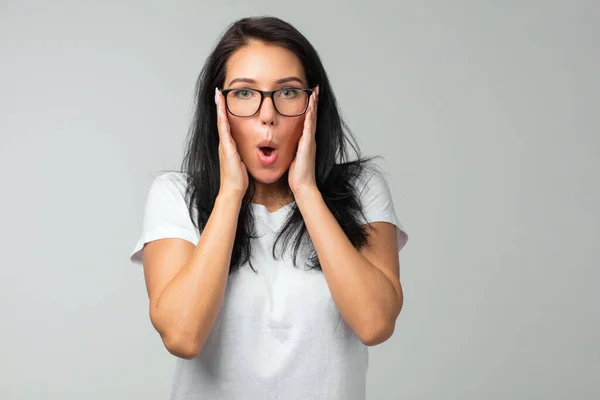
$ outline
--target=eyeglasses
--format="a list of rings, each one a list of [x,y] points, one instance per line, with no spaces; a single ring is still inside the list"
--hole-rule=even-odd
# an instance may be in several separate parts
[[[271,91],[263,91],[255,89],[245,88],[235,88],[221,91],[225,99],[227,108],[230,113],[239,117],[247,117],[254,116],[259,110],[265,97],[271,97],[275,110],[282,116],[290,117],[299,116],[305,113],[308,107],[309,99],[313,92],[311,89],[287,88]]]

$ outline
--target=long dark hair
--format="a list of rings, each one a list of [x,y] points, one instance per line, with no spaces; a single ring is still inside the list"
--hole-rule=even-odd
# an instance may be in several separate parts
[[[317,52],[307,39],[293,25],[274,17],[241,18],[230,25],[207,59],[196,83],[196,108],[181,169],[187,176],[187,197],[190,217],[199,231],[203,230],[213,209],[220,185],[220,172],[218,150],[219,143],[214,95],[215,87],[223,87],[226,70],[226,62],[234,51],[254,40],[281,46],[295,53],[303,65],[309,87],[319,86],[319,98],[317,114],[316,143],[316,182],[326,204],[353,245],[358,249],[367,244],[368,232],[362,228],[359,218],[362,212],[356,180],[369,160],[361,158],[358,144],[340,115],[329,80]],[[247,262],[254,271],[251,260],[251,241],[254,237],[254,221],[250,206],[254,186],[253,179],[249,175],[249,188],[241,206],[231,259],[230,274]],[[297,205],[293,204],[292,211],[273,245],[273,257],[276,258],[276,245],[282,240],[282,253],[294,240],[293,259],[295,267],[299,249],[308,243],[312,251],[306,266],[311,269],[321,269],[320,263],[308,236],[307,230]],[[356,158],[351,161],[348,152],[348,144],[354,151]]]

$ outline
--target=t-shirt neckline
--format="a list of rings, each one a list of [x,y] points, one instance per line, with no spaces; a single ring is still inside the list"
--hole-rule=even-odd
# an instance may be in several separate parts
[[[282,206],[276,210],[272,212],[268,210],[266,206],[258,203],[250,203],[250,206],[255,210],[261,213],[266,215],[273,216],[278,215],[293,207],[293,205],[296,203],[294,199],[293,201]]]

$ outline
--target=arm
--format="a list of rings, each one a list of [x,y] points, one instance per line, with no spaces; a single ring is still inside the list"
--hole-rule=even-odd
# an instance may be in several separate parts
[[[215,98],[219,139],[219,148],[220,188],[212,211],[196,247],[182,239],[163,239],[154,241],[146,245],[143,254],[143,260],[146,283],[150,299],[150,318],[168,350],[178,357],[190,359],[197,356],[213,328],[220,310],[226,286],[239,215],[241,203],[248,186],[248,177],[247,170],[240,157],[235,142],[231,136],[223,97],[219,90],[215,88]]]
[[[197,246],[183,239],[161,239],[146,244],[143,254],[144,273],[150,301],[150,317],[153,325],[160,335],[166,348],[175,356],[188,359],[196,357],[213,327],[219,313],[226,285],[239,212],[241,199],[234,196],[226,196],[218,195],[214,208],[203,231]]]
[[[367,248],[359,252],[351,243],[326,205],[317,187],[315,175],[316,145],[315,140],[319,90],[318,86],[310,100],[295,158],[290,167],[288,180],[316,251],[333,298],[343,318],[363,343],[367,345],[375,345],[386,340],[392,335],[397,317],[403,305],[403,295],[399,277],[398,245],[395,225],[384,222],[370,224],[376,229],[371,231]],[[375,202],[376,208],[381,207]]]
[[[399,261],[396,237],[396,227],[392,224],[384,222],[372,223],[368,246],[360,252],[353,246],[324,202],[319,191],[315,188],[295,198],[316,251],[333,298],[344,319],[363,343],[371,346],[384,342],[393,334],[395,323],[403,304],[403,295],[399,277]]]

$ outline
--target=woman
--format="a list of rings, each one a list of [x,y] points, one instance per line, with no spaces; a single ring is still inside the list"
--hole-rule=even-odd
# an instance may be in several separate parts
[[[169,352],[178,357],[172,390],[173,399],[364,399],[369,347],[390,338],[403,303],[398,253],[408,239],[396,217],[390,193],[382,174],[364,159],[349,161],[346,142],[353,137],[345,131],[327,75],[315,50],[303,35],[287,23],[275,18],[245,18],[232,24],[209,57],[198,81],[196,115],[182,171],[166,173],[155,178],[147,199],[142,234],[130,259],[143,265],[150,302],[150,318]]]

